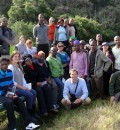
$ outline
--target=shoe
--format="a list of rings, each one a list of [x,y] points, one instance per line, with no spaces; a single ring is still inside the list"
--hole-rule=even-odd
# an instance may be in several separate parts
[[[35,125],[35,123],[30,123],[26,128],[26,130],[34,130],[34,129],[39,127],[41,125]]]
[[[54,109],[54,108],[49,111],[53,113],[58,113],[58,109]]]
[[[54,109],[58,109],[59,107],[59,105],[57,104],[55,104],[53,105]]]

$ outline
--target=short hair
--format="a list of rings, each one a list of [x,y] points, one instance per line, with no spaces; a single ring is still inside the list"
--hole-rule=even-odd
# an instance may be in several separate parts
[[[38,19],[40,16],[44,17],[44,15],[42,13],[38,15]]]
[[[28,58],[32,59],[32,56],[30,54],[26,54],[23,58],[24,61]]]
[[[9,63],[10,60],[7,58],[1,57],[0,59],[0,63],[3,61],[5,61]]]
[[[76,72],[78,75],[78,71],[75,69],[70,69],[69,74],[71,74],[71,72]]]
[[[38,56],[41,55],[45,56],[45,53],[43,51],[39,51],[38,54]]]
[[[32,41],[31,39],[27,39],[26,44],[26,45],[33,42]]]

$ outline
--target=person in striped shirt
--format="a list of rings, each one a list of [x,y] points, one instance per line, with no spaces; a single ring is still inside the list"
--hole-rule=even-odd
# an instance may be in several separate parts
[[[16,121],[14,113],[14,105],[18,106],[21,114],[22,115],[24,120],[25,120],[26,129],[30,128],[32,129],[37,127],[40,125],[36,125],[33,123],[32,122],[31,118],[25,106],[23,101],[14,93],[9,93],[8,95],[8,92],[11,92],[14,85],[13,80],[13,75],[11,70],[7,69],[8,68],[9,60],[5,58],[1,58],[0,61],[0,101],[4,106],[7,111],[7,116],[9,124],[8,127],[9,130],[16,130]]]

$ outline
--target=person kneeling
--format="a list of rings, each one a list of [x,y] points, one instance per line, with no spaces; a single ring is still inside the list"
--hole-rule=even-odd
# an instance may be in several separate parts
[[[61,102],[65,107],[67,109],[75,108],[81,105],[82,104],[83,104],[87,105],[91,103],[91,100],[88,96],[88,92],[86,84],[84,79],[78,77],[78,71],[74,69],[71,69],[70,71],[70,75],[71,79],[70,77],[69,79],[65,81],[63,93],[63,100],[62,98]]]

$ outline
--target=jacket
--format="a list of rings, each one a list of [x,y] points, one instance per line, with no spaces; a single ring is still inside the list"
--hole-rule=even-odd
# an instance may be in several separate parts
[[[97,78],[99,78],[103,76],[103,72],[105,71],[106,72],[108,70],[112,63],[110,59],[99,49],[97,49],[95,60],[94,74],[96,77]],[[89,53],[90,56],[91,52],[91,50]]]

